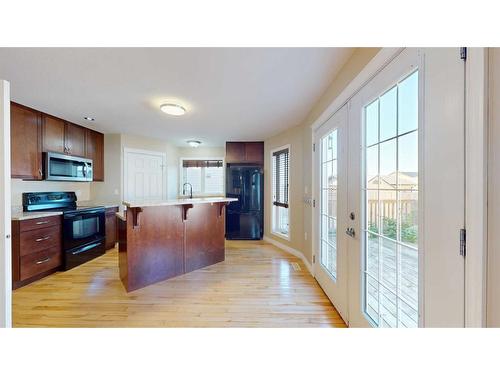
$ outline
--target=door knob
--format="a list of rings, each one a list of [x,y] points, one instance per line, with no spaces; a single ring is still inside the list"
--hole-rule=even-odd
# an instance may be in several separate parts
[[[346,234],[353,238],[355,237],[355,233],[354,228],[351,227],[346,229]]]

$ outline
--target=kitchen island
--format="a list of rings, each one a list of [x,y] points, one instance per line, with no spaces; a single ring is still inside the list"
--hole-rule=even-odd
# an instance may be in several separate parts
[[[186,273],[223,261],[225,257],[225,207],[229,202],[238,200],[233,198],[195,198],[159,201],[122,202],[126,208],[125,214],[118,214],[119,260],[120,277],[127,291],[131,291]]]

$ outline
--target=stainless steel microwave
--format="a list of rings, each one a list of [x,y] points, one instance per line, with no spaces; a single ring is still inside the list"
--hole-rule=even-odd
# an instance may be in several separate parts
[[[71,156],[69,155],[51,152],[44,153],[44,172],[45,180],[56,181],[82,181],[87,182],[93,180],[92,160],[80,157]]]

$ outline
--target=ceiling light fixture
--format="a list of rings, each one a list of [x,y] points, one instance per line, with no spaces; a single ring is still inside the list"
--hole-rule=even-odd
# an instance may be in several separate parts
[[[175,116],[181,116],[185,114],[186,113],[186,109],[182,106],[177,104],[171,103],[165,103],[160,106],[160,109],[165,113]]]
[[[195,148],[201,145],[202,142],[195,140],[190,140],[186,142],[192,147]]]
[[[83,118],[86,120],[89,121],[95,121],[95,118],[94,118],[87,116]]]

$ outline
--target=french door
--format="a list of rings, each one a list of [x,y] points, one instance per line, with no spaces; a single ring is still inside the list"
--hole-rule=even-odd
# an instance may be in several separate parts
[[[348,321],[348,301],[347,282],[348,278],[347,253],[347,239],[342,233],[347,224],[346,216],[347,206],[347,106],[344,106],[325,123],[315,134],[315,143],[317,152],[315,152],[315,176],[317,176],[316,190],[315,194],[319,199],[315,220],[317,231],[316,236],[317,240],[316,244],[319,251],[315,264],[315,277],[344,320]]]
[[[462,327],[464,323],[464,259],[460,252],[460,231],[464,226],[464,150],[464,62],[460,60],[458,48],[435,48],[431,49],[405,49],[363,87],[347,104],[344,133],[342,139],[345,176],[339,173],[336,218],[337,268],[343,270],[342,277],[325,284],[322,265],[317,266],[316,275],[320,284],[348,324],[355,327],[416,327],[449,326]],[[316,247],[316,254],[323,254],[320,240]],[[322,157],[316,155],[318,166]],[[325,209],[320,205],[321,217]],[[317,146],[321,137],[316,136]]]

